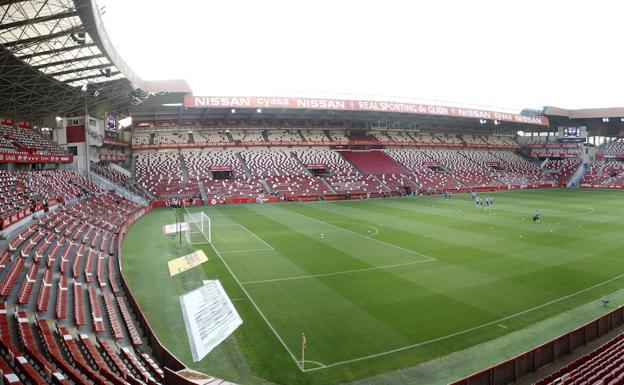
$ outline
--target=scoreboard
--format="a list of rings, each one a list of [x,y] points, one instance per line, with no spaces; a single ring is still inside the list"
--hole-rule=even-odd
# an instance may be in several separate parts
[[[119,139],[119,131],[117,123],[116,114],[112,113],[105,114],[104,129],[104,133],[106,138]]]
[[[587,130],[586,126],[570,126],[566,127],[559,127],[558,132],[558,138],[560,142],[567,143],[585,143],[587,139]]]

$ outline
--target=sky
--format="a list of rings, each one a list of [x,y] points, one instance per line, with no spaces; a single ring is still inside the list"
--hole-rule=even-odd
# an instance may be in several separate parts
[[[148,80],[182,78],[188,81],[195,96],[226,95],[256,96],[339,95],[348,97],[369,96],[439,102],[450,102],[515,110],[548,106],[568,108],[624,107],[624,99],[620,90],[624,90],[622,34],[623,1],[528,0],[484,1],[425,0],[421,1],[376,0],[97,0],[108,35],[122,57],[141,78]]]

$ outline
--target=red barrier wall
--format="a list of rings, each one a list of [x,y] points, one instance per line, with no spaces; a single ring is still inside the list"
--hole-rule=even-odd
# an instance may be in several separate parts
[[[476,373],[454,382],[449,385],[505,385],[513,383],[522,377],[536,371],[541,368],[570,353],[580,346],[584,345],[606,334],[624,322],[624,306],[620,306],[614,310],[584,325],[551,340],[517,356]]]
[[[128,219],[120,229],[118,236],[117,250],[118,254],[118,266],[120,274],[120,278],[124,293],[133,312],[136,317],[143,332],[144,337],[152,350],[152,355],[162,367],[169,368],[174,371],[180,370],[186,367],[180,360],[171,353],[161,344],[145,317],[140,307],[128,286],[123,275],[122,266],[122,244],[126,234],[130,227],[141,217],[150,211],[153,207],[149,206],[138,210]],[[173,382],[176,384],[183,384],[179,382]]]

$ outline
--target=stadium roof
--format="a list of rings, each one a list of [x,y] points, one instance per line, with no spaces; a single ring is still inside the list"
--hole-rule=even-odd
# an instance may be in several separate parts
[[[93,0],[0,0],[0,115],[12,118],[35,120],[44,116],[59,115],[84,114],[85,108],[121,112],[127,112],[128,106],[140,102],[151,92],[173,91],[191,93],[190,87],[184,80],[149,82],[143,80],[123,61],[106,35],[98,10]]]

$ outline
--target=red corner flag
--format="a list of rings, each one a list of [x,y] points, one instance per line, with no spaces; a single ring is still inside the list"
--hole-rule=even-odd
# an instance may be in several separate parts
[[[307,346],[307,341],[304,333],[302,331],[302,347],[305,349]]]

